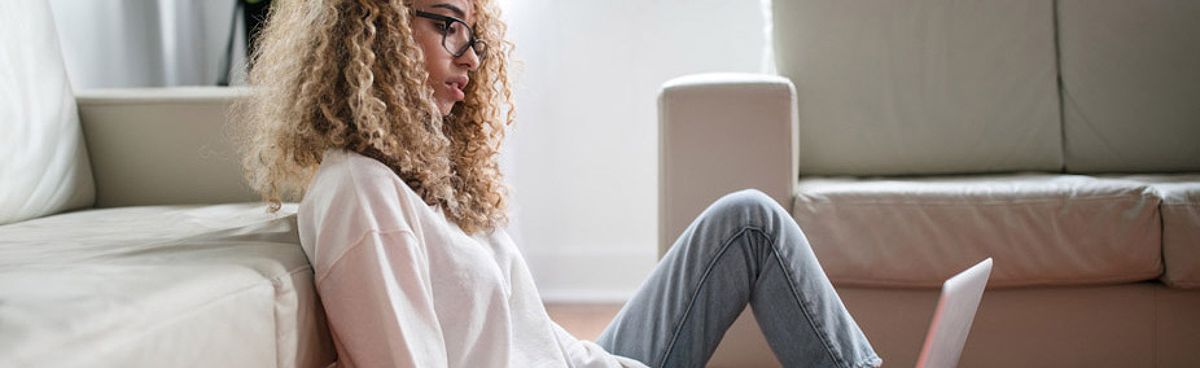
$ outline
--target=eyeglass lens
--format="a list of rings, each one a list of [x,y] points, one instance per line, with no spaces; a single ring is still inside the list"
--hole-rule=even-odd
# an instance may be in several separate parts
[[[449,52],[457,57],[462,55],[466,52],[468,47],[473,47],[478,57],[482,58],[485,50],[484,43],[480,42],[475,42],[472,46],[472,30],[463,23],[455,21],[451,21],[447,29],[443,41],[443,45]]]

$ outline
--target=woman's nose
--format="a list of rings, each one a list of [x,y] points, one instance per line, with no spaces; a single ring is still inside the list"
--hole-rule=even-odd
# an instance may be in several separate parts
[[[478,55],[473,47],[469,47],[467,51],[457,58],[456,57],[456,61],[461,65],[465,67],[469,70],[473,71],[477,69],[481,61]]]

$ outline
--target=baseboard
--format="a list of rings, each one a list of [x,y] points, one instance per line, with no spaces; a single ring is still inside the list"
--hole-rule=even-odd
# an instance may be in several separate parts
[[[541,293],[543,302],[549,304],[608,304],[623,305],[632,295],[632,291],[594,290],[548,290]]]
[[[529,251],[525,256],[543,300],[552,303],[613,303],[622,304],[630,298],[650,273],[657,261],[653,246],[639,247],[594,247],[565,247],[551,250]]]

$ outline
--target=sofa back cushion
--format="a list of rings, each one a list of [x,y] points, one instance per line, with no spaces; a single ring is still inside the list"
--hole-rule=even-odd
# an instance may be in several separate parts
[[[1126,1],[1122,0],[1064,0],[1059,3],[1058,14],[1062,72],[1066,171],[1079,173],[1112,172],[1200,171],[1200,2],[1169,0]]]
[[[790,0],[773,2],[773,21],[778,71],[793,81],[798,92],[800,175],[877,175],[998,172],[1024,170],[1060,171],[1062,166],[1061,125],[1056,79],[1053,2],[1031,0],[964,2],[949,0]]]
[[[92,205],[94,198],[93,180],[73,95],[67,76],[49,5],[43,1],[0,1],[0,90],[0,225]]]

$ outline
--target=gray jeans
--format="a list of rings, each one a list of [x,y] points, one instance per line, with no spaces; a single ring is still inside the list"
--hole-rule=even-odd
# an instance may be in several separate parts
[[[746,190],[724,196],[709,207],[686,229],[633,297],[622,309],[596,342],[611,353],[639,360],[653,367],[701,367],[705,365],[728,328],[749,304],[773,352],[785,367],[878,367],[882,362],[840,300],[817,260],[806,238],[789,213],[768,196],[758,191]]]

